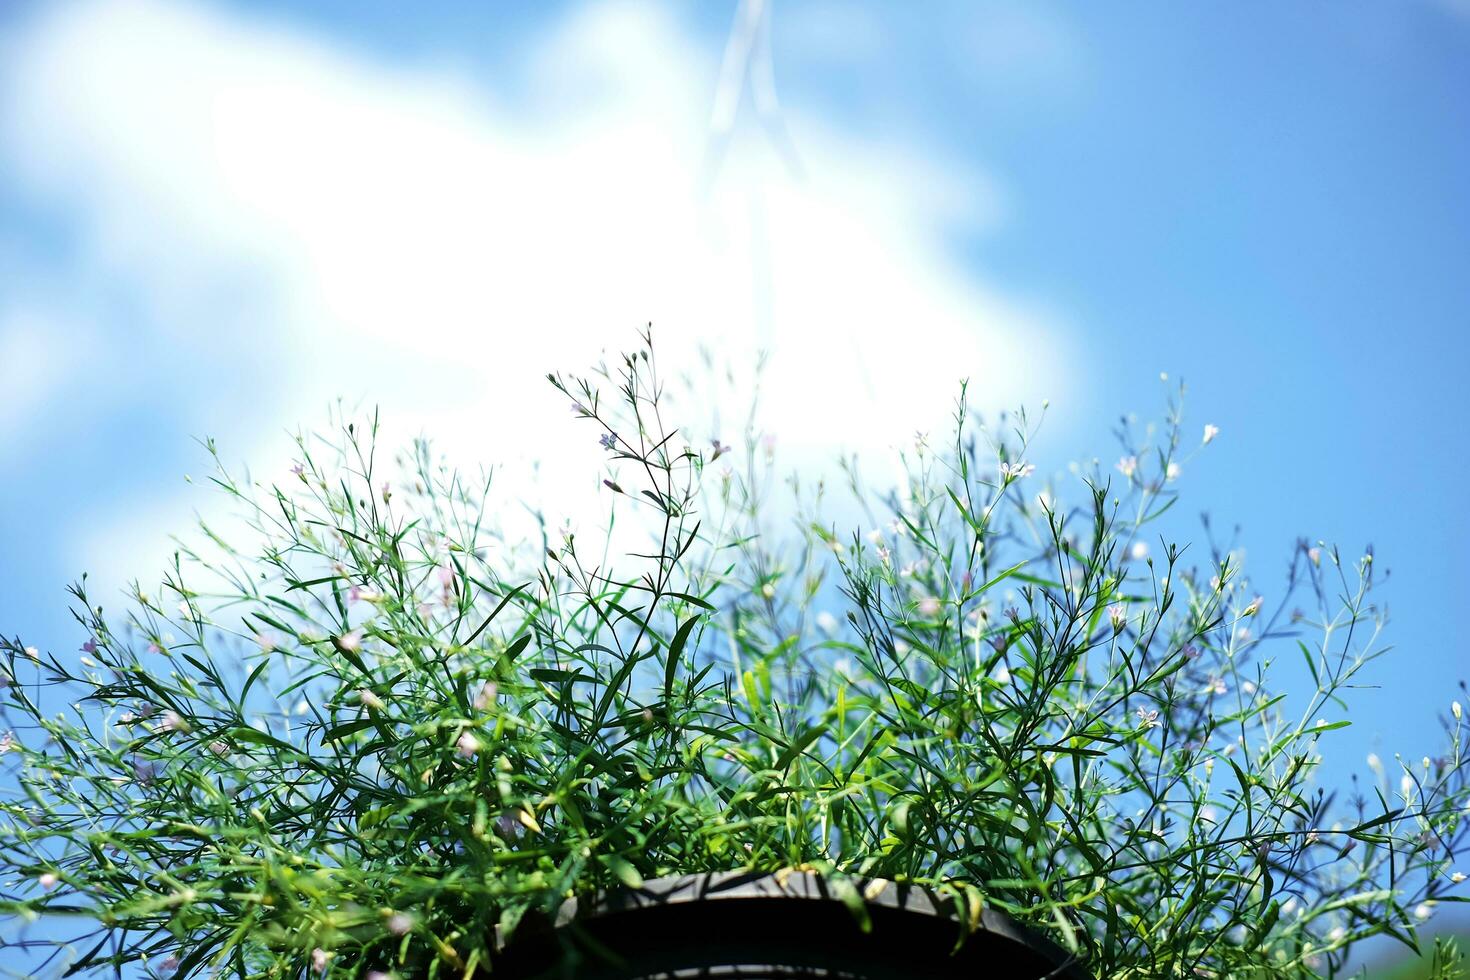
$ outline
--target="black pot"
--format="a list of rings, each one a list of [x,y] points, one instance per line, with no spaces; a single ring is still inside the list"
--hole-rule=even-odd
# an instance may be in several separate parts
[[[806,977],[896,980],[979,978],[1088,980],[1072,955],[987,907],[976,930],[954,951],[961,930],[951,904],[922,889],[875,880],[855,882],[863,895],[872,930],[863,932],[855,915],[818,875],[737,872],[658,879],[639,889],[611,893],[588,902],[567,901],[554,922],[526,921],[497,958],[492,976],[514,978],[574,978],[578,980],[657,980],[698,977],[781,978]]]

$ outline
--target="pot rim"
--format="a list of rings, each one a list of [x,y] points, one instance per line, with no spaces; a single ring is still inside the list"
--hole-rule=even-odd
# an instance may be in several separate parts
[[[832,882],[813,870],[787,868],[776,872],[754,871],[732,871],[677,875],[648,880],[639,888],[618,888],[565,900],[549,925],[556,932],[605,916],[685,904],[793,900],[820,902],[843,901]],[[1014,920],[1008,915],[985,904],[967,944],[985,933],[1004,943],[1025,947],[1044,959],[1054,968],[1044,976],[1061,980],[1092,980],[1076,955]],[[878,878],[852,877],[847,879],[868,907],[943,920],[959,925],[952,899],[939,896],[926,887]],[[513,938],[506,948],[518,945]]]

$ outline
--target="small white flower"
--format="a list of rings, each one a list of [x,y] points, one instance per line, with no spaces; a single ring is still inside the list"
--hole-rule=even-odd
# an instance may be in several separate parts
[[[39,660],[39,652],[37,648],[33,646],[28,646],[24,648],[25,656],[32,660]]]
[[[362,637],[361,632],[357,630],[351,630],[338,637],[337,641],[341,648],[349,652],[355,652],[361,649]]]
[[[1310,561],[1315,565],[1320,565],[1321,553],[1320,548],[1316,547],[1312,547],[1308,549],[1307,554]]]
[[[414,925],[413,917],[406,913],[396,912],[387,919],[387,927],[390,933],[396,936],[402,936],[411,931]]]
[[[357,696],[359,701],[363,706],[372,710],[382,710],[385,706],[384,701],[374,692],[365,688],[357,691]]]
[[[333,954],[319,947],[312,950],[311,958],[313,970],[319,974],[323,974],[327,971],[329,960]]]
[[[1257,595],[1244,609],[1242,615],[1247,617],[1256,615],[1260,610],[1263,600],[1263,596]]]
[[[1199,812],[1199,817],[1200,821],[1212,824],[1218,823],[1218,814],[1216,808],[1210,805],[1205,805]]]
[[[1173,481],[1177,479],[1181,473],[1181,469],[1178,463],[1170,461],[1166,467],[1166,480]]]
[[[1129,553],[1132,560],[1139,561],[1146,559],[1149,553],[1149,545],[1145,542],[1140,540],[1134,542],[1130,548]]]
[[[1453,701],[1451,707],[1452,714],[1456,721],[1461,720],[1463,715],[1463,708],[1459,701]]]
[[[997,672],[994,676],[996,683],[1002,686],[1010,685],[1011,677],[1010,672],[1006,666],[1002,664]]]
[[[159,723],[159,731],[175,731],[185,735],[192,731],[192,725],[174,710],[166,710]]]
[[[470,732],[466,731],[461,733],[456,743],[457,750],[462,757],[469,758],[473,757],[480,750],[480,743]]]
[[[1456,871],[1450,875],[1450,880],[1454,883],[1458,884],[1463,882],[1467,879],[1467,875],[1465,873]]]
[[[1378,755],[1370,752],[1365,759],[1368,766],[1374,773],[1382,773],[1382,762]]]
[[[157,970],[160,975],[169,975],[176,971],[179,965],[179,958],[175,955],[171,955],[158,963]]]
[[[1220,431],[1218,426],[1211,424],[1206,424],[1204,427],[1202,444],[1208,444],[1216,438]]]
[[[211,752],[217,756],[223,756],[227,754],[229,750],[228,744],[222,741],[217,740],[210,743],[209,748]]]
[[[1130,455],[1122,457],[1116,465],[1116,468],[1127,478],[1131,479],[1137,471],[1138,464],[1138,460],[1136,456]]]
[[[1136,715],[1146,728],[1153,728],[1160,727],[1159,717],[1159,713],[1157,709],[1146,709],[1140,706],[1136,711]]]
[[[934,617],[939,613],[941,606],[941,602],[937,597],[931,596],[927,596],[920,599],[918,603],[918,610],[920,614],[926,617]]]
[[[829,634],[836,632],[838,625],[837,619],[830,612],[823,610],[816,615],[815,621],[818,628],[823,632]]]
[[[1035,471],[1034,464],[1021,461],[1011,463],[1000,463],[1000,474],[1003,479],[1015,479],[1027,477]]]
[[[875,552],[880,562],[886,565],[890,562],[891,556],[891,550],[886,546],[881,544],[875,547]]]
[[[875,528],[867,532],[865,536],[869,543],[875,545],[881,544],[884,540],[882,531]]]
[[[495,703],[498,693],[498,687],[494,681],[487,681],[478,693],[474,701],[474,707],[478,710],[485,711]]]
[[[10,751],[19,751],[14,735],[12,731],[7,731],[0,738],[0,755]]]
[[[1432,915],[1434,910],[1433,905],[1429,902],[1423,902],[1416,906],[1413,911],[1415,918],[1421,921],[1428,920]]]
[[[1406,772],[1401,778],[1400,784],[1401,794],[1406,798],[1412,794],[1414,787],[1414,782],[1411,776]]]
[[[1121,604],[1114,604],[1108,607],[1108,616],[1115,631],[1121,631],[1124,627],[1126,623],[1127,615],[1126,607]]]
[[[48,871],[39,876],[37,880],[43,889],[48,891],[54,888],[57,884],[59,880],[57,875]]]

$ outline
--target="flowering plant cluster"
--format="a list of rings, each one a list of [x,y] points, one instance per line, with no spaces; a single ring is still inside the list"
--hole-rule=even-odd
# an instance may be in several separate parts
[[[1417,947],[1422,922],[1459,893],[1470,808],[1461,703],[1445,704],[1446,748],[1421,764],[1373,762],[1377,783],[1340,797],[1315,785],[1325,746],[1348,721],[1343,697],[1382,650],[1372,560],[1301,542],[1278,595],[1258,596],[1232,553],[1212,546],[1193,560],[1150,533],[1177,498],[1181,466],[1220,430],[1186,439],[1177,401],[1163,424],[1126,442],[1116,473],[1096,467],[1045,487],[1028,457],[1035,427],[1024,413],[987,428],[960,397],[950,439],[904,451],[905,482],[890,492],[869,491],[852,462],[842,466],[850,523],[832,521],[828,487],[792,479],[780,500],[773,443],[756,431],[697,444],[672,424],[650,337],[633,353],[584,377],[551,376],[606,461],[602,491],[639,542],[616,555],[536,512],[529,534],[510,530],[485,481],[472,484],[419,445],[387,476],[375,453],[376,424],[299,442],[300,462],[278,485],[251,484],[220,467],[214,479],[249,521],[243,542],[206,527],[210,550],[181,549],[159,589],[137,588],[119,617],[74,588],[86,640],[81,656],[43,654],[18,639],[3,642],[3,744],[9,790],[0,805],[0,911],[84,923],[57,951],[81,970],[248,977],[493,977],[497,949],[530,911],[551,912],[568,896],[672,874],[800,868],[822,874],[861,917],[860,876],[922,884],[953,900],[962,927],[990,905],[1057,939],[1100,978],[1340,976],[1353,943],[1383,933]],[[1273,650],[1304,658],[1317,685],[1288,699],[1265,673]],[[1439,975],[1455,976],[1459,955],[1447,944],[1435,953]]]

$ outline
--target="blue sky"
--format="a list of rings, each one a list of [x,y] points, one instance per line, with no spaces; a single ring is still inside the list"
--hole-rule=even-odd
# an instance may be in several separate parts
[[[775,350],[769,411],[798,458],[825,458],[844,446],[875,453],[921,429],[941,427],[957,377],[970,376],[986,405],[1052,400],[1040,463],[1061,476],[1067,460],[1116,455],[1110,432],[1119,414],[1161,411],[1160,370],[1188,381],[1190,424],[1218,423],[1223,434],[1185,475],[1185,509],[1235,525],[1266,600],[1297,536],[1337,542],[1353,555],[1370,542],[1387,568],[1393,654],[1374,670],[1327,772],[1342,777],[1370,752],[1431,753],[1454,686],[1470,669],[1460,613],[1470,592],[1465,499],[1470,237],[1470,7],[1452,2],[1153,5],[952,3],[929,6],[777,2],[771,19],[772,66],[799,170],[777,152],[745,102],[720,167],[709,169],[710,119],[734,5],[486,5],[86,2],[7,4],[0,14],[0,384],[0,629],[43,647],[76,648],[63,585],[88,569],[109,589],[158,565],[170,534],[213,505],[184,475],[202,471],[201,435],[268,476],[289,464],[287,430],[321,420],[331,398],[383,406],[396,435],[432,431],[468,465],[565,451],[564,415],[539,380],[546,368],[576,369],[651,318],[682,350],[709,339],[736,361],[761,345]]]

